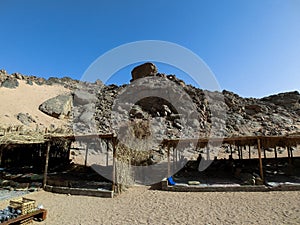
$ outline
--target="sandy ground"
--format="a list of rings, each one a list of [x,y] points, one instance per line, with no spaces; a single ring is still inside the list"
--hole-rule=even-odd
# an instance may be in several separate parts
[[[23,124],[17,120],[16,115],[21,112],[24,113],[28,113],[37,121],[39,126],[43,125],[48,128],[52,123],[58,127],[61,125],[62,121],[47,115],[40,111],[38,108],[40,104],[49,99],[63,93],[69,92],[69,90],[60,85],[51,85],[53,86],[45,85],[40,86],[35,84],[31,86],[22,81],[19,80],[19,86],[15,89],[3,88],[5,87],[0,88],[0,123],[2,126],[19,125]],[[34,123],[31,125],[36,126]]]
[[[240,192],[224,193],[220,192],[214,193],[210,192],[204,193],[192,193],[169,192],[154,190],[149,190],[149,187],[140,186],[142,187],[133,187],[121,195],[112,199],[99,198],[95,197],[71,196],[59,194],[55,194],[42,191],[26,195],[36,200],[38,204],[42,204],[48,211],[48,218],[43,222],[36,222],[33,224],[48,225],[62,225],[128,224],[300,224],[300,192],[269,192],[265,193],[259,192]],[[1,208],[8,204],[8,200],[0,203]]]

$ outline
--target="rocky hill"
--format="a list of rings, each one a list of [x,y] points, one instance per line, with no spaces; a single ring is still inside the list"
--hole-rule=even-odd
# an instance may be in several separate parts
[[[159,101],[154,98],[148,98],[146,102],[139,102],[130,115],[130,119],[142,119],[160,121],[160,123],[151,123],[155,130],[163,130],[161,136],[172,138],[177,137],[193,137],[197,127],[200,136],[207,136],[211,133],[212,125],[218,129],[214,129],[215,135],[229,136],[258,135],[282,135],[300,132],[300,94],[296,91],[274,95],[260,99],[250,98],[243,98],[231,92],[224,90],[222,93],[216,92],[205,91],[186,84],[181,80],[177,79],[175,75],[168,75],[157,73],[156,67],[152,64],[153,70],[149,69],[149,65],[143,65],[146,67],[144,71],[139,67],[140,78],[135,73],[137,69],[132,70],[132,81],[149,76],[158,76],[161,78],[160,82],[172,81],[187,93],[195,105],[196,115],[190,123],[180,124],[180,116],[169,102]],[[126,89],[128,85],[118,86],[112,85],[103,87],[102,91],[97,94],[96,112],[95,116],[98,123],[99,131],[109,131],[110,127],[111,109],[115,99],[122,90]],[[221,112],[223,115],[213,115],[214,112]],[[131,83],[131,86],[139,86],[139,83]],[[184,129],[185,133],[181,134]]]
[[[300,95],[298,91],[277,94],[259,99],[253,98],[243,98],[229,91],[213,92],[202,90],[186,84],[175,76],[158,73],[155,65],[150,62],[133,69],[131,84],[119,86],[115,85],[104,86],[98,79],[94,84],[66,78],[52,78],[46,79],[33,76],[26,76],[18,73],[7,74],[5,70],[0,70],[0,90],[1,94],[0,121],[0,127],[4,133],[7,129],[18,130],[21,126],[23,131],[37,130],[42,133],[48,132],[69,134],[75,132],[76,134],[122,132],[122,126],[132,126],[131,132],[136,138],[143,139],[153,136],[159,139],[168,138],[208,136],[212,134],[216,136],[259,135],[280,135],[296,133],[300,133]],[[128,96],[142,96],[147,88],[159,96],[147,96],[132,105]],[[168,97],[177,101],[168,101],[161,96],[154,90],[166,90],[171,86]],[[23,96],[31,100],[24,104],[13,96]],[[145,83],[142,78],[150,78]],[[159,82],[155,84],[155,78],[159,78]],[[15,109],[8,111],[7,106]],[[193,104],[186,104],[189,100]],[[175,104],[179,101],[179,107]],[[123,123],[125,119],[128,123]]]

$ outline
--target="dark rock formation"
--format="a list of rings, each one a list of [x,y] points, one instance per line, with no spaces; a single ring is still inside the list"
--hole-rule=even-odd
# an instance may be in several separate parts
[[[2,82],[1,87],[9,88],[14,89],[18,87],[19,85],[19,83],[17,79],[12,77],[9,77],[7,78]]]
[[[30,114],[26,113],[27,114],[23,113],[18,113],[18,115],[16,116],[19,121],[25,125],[29,125],[31,123],[36,123],[35,119],[33,118],[32,117]]]
[[[40,110],[48,115],[49,115],[56,118],[62,119],[66,118],[70,118],[72,110],[72,95],[67,94],[65,95],[60,95],[56,97],[50,99],[46,101],[39,106],[39,110]]]
[[[145,63],[134,68],[131,72],[132,78],[131,82],[137,79],[149,76],[155,76],[157,73],[157,67],[152,63],[148,63],[150,62],[146,63]]]

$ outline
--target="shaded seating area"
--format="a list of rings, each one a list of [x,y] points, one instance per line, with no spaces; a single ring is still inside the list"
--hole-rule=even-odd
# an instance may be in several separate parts
[[[94,196],[103,197],[112,197],[115,189],[115,183],[113,178],[115,173],[114,159],[112,165],[108,165],[109,146],[108,142],[111,142],[112,149],[111,150],[113,157],[115,154],[115,137],[111,134],[92,134],[88,135],[82,135],[58,136],[54,137],[52,136],[47,138],[47,145],[44,174],[43,184],[43,188],[48,191],[65,194],[82,195]],[[49,168],[49,156],[51,152],[51,143],[55,142],[62,139],[71,142],[84,142],[86,147],[85,150],[85,154],[84,165],[78,165],[71,163],[68,169],[60,172],[51,173],[51,168]],[[107,144],[106,146],[107,158],[107,162],[106,167],[110,167],[110,173],[111,179],[108,179],[95,172],[91,167],[87,165],[87,162],[89,147],[91,143],[98,141],[99,140],[106,140]]]
[[[294,156],[294,150],[300,142],[300,135],[291,135],[289,136],[254,136],[219,138],[179,139],[166,139],[161,142],[167,157],[167,169],[161,170],[159,175],[167,177],[173,176],[176,185],[169,185],[164,180],[162,185],[164,190],[201,191],[218,190],[222,191],[237,190],[277,190],[286,184],[291,189],[299,189],[300,165],[300,159]],[[112,134],[91,134],[87,135],[62,135],[58,136],[46,135],[42,138],[34,141],[30,139],[20,141],[12,140],[1,145],[1,164],[11,168],[11,174],[14,179],[25,178],[19,175],[21,171],[31,174],[30,178],[35,178],[45,190],[60,193],[111,197],[118,191],[116,163],[117,149],[117,138]],[[103,165],[96,164],[88,166],[88,157],[92,147],[97,140],[105,141],[104,149],[101,149]],[[71,161],[71,144],[75,142],[83,142],[85,147],[82,151],[84,156],[84,163],[79,166]],[[189,160],[183,157],[183,152],[186,147],[193,145],[198,156],[198,160]],[[214,156],[213,151],[219,146],[226,146],[226,156],[219,158]],[[278,157],[284,149],[287,154],[286,157]],[[15,158],[15,163],[9,159]],[[21,160],[26,158],[26,163]],[[15,157],[18,151],[20,155]]]
[[[221,139],[221,138],[202,139],[164,140],[164,145],[167,149],[168,153],[168,171],[167,178],[174,174],[172,177],[176,185],[169,185],[166,179],[162,181],[162,189],[166,190],[181,191],[250,191],[289,190],[300,190],[300,157],[293,157],[293,152],[297,147],[300,142],[300,136],[296,135],[292,136],[275,136],[271,137],[261,136],[233,137]],[[191,142],[194,145],[199,155],[197,160],[189,160],[183,168],[176,170],[178,166],[178,158],[180,158],[180,149],[184,149],[185,146],[191,145]],[[218,158],[211,153],[217,145],[228,147],[226,153],[225,157]],[[287,157],[278,157],[277,149],[285,149],[287,153]],[[266,153],[266,151],[273,152],[273,157]],[[203,170],[205,164],[209,166]],[[233,157],[234,153],[238,156]]]
[[[114,159],[110,165],[106,164],[105,169],[109,168],[109,179],[105,178],[91,168],[87,163],[88,153],[92,143],[96,140],[103,140],[107,143],[105,151],[107,152],[107,164],[109,155],[114,156],[115,149],[114,145],[115,137],[111,134],[94,134],[92,135],[81,135],[77,136],[73,135],[49,135],[39,136],[39,139],[29,136],[25,138],[21,137],[19,140],[15,135],[14,139],[5,137],[5,142],[0,142],[0,164],[2,168],[0,171],[1,181],[5,181],[6,188],[12,188],[28,190],[31,186],[31,184],[35,184],[35,187],[59,193],[64,193],[108,197],[112,197],[115,189],[115,184],[114,180],[115,172]],[[82,165],[78,165],[72,162],[71,148],[71,144],[76,141],[85,143],[85,163]]]

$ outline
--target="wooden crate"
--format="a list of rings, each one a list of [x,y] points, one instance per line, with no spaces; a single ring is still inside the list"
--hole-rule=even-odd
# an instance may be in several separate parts
[[[25,219],[20,222],[20,225],[32,225],[33,223],[33,218],[27,218],[29,219]]]
[[[20,209],[22,211],[21,215],[25,215],[31,212],[35,209],[35,205],[36,201],[34,200],[22,197],[22,198],[10,201],[9,205],[15,209]]]
[[[47,210],[43,209],[39,209],[35,210],[31,213],[24,215],[18,216],[17,218],[11,219],[0,224],[3,225],[15,225],[17,224],[28,225],[33,223],[33,219],[35,218],[40,221],[42,221],[46,219],[47,214]]]

